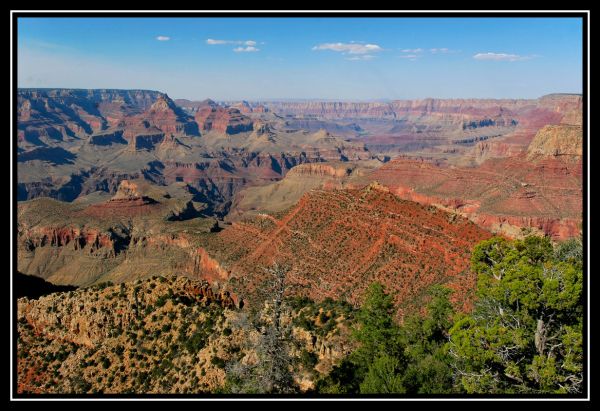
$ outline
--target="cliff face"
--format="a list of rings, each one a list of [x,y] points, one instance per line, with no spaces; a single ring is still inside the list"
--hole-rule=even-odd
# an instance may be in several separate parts
[[[70,201],[99,190],[113,195],[122,180],[142,177],[156,184],[167,185],[176,182],[186,182],[195,192],[195,200],[209,204],[206,212],[221,216],[227,213],[234,195],[244,187],[280,179],[294,166],[305,163],[368,158],[369,154],[364,145],[346,142],[333,136],[326,135],[314,137],[302,131],[281,130],[270,118],[254,121],[233,107],[224,107],[209,100],[185,106],[187,111],[178,106],[165,94],[147,91],[91,90],[19,90],[19,175],[18,200],[26,200],[44,196]],[[76,130],[69,125],[74,122],[80,127]]]
[[[220,106],[213,102],[209,102],[196,108],[194,116],[196,122],[201,130],[207,132],[213,130],[223,134],[236,134],[242,132],[253,131],[253,125],[252,120],[241,113],[239,109],[231,107],[227,108]]]
[[[80,137],[104,130],[116,125],[126,117],[140,113],[149,108],[160,97],[165,97],[161,92],[142,90],[100,90],[56,89],[19,89],[17,99],[19,143],[43,146],[75,137]]]
[[[39,276],[58,284],[87,285],[107,279],[117,282],[157,274],[178,274],[196,278],[202,273],[207,273],[207,280],[222,281],[227,275],[208,257],[185,231],[183,225],[197,233],[211,233],[216,227],[215,219],[199,218],[200,212],[182,187],[175,185],[165,190],[154,187],[142,181],[137,182],[123,181],[115,197],[108,200],[89,204],[65,203],[45,198],[20,203],[18,211],[18,270],[26,274]]]
[[[409,153],[418,156],[429,156],[434,155],[446,157],[456,165],[477,164],[488,158],[512,156],[524,152],[539,129],[547,125],[568,124],[581,124],[582,98],[577,95],[550,95],[538,99],[522,100],[467,99],[432,99],[366,103],[352,102],[265,102],[273,112],[283,117],[287,123],[307,128],[319,122],[327,128],[365,143],[371,152],[393,157]],[[353,131],[348,127],[355,124],[359,127]],[[326,123],[337,122],[337,127]]]
[[[315,116],[325,118],[361,118],[396,119],[409,114],[423,115],[444,114],[460,116],[465,118],[474,117],[495,117],[506,115],[537,106],[542,101],[536,100],[506,100],[484,99],[425,99],[423,100],[400,100],[389,102],[358,103],[354,102],[281,102],[265,103],[272,111],[284,114],[303,115]],[[569,100],[565,105],[577,104],[576,98],[574,102]],[[545,100],[541,103],[554,106],[551,102]]]
[[[527,150],[527,160],[533,160],[543,158],[556,158],[560,157],[563,161],[576,162],[581,161],[582,157],[583,136],[582,127],[577,125],[551,125],[543,127],[537,134]]]
[[[179,135],[199,135],[197,126],[192,118],[175,105],[167,95],[159,92],[142,90],[87,90],[65,89],[20,89],[18,93],[18,131],[19,145],[25,147],[55,145],[92,135],[93,143],[103,145],[111,143],[110,139],[95,137],[95,135],[105,136],[118,134],[129,141],[139,136],[158,135],[166,133],[173,133]],[[134,140],[134,149],[139,148]]]
[[[556,158],[541,157],[531,161],[520,155],[516,157],[489,159],[477,167],[456,167],[424,160],[401,158],[393,160],[364,178],[364,184],[376,180],[387,186],[400,197],[458,212],[483,226],[511,236],[519,236],[521,228],[549,235],[558,240],[578,235],[582,214],[582,162],[566,162]]]

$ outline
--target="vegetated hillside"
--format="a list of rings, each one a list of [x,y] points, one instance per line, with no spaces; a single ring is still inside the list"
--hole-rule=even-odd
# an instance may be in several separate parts
[[[207,282],[171,276],[166,278],[153,276],[147,279],[113,285],[105,283],[75,291],[51,294],[36,300],[22,298],[18,300],[17,391],[22,394],[149,393],[212,393],[223,388],[226,380],[226,366],[232,362],[240,361],[251,364],[257,360],[252,343],[260,337],[261,329],[243,325],[246,314],[226,291],[215,292]],[[349,339],[348,321],[352,318],[352,308],[330,302],[320,305],[300,300],[285,320],[293,330],[291,356],[294,360],[294,377],[300,386],[307,390],[319,376],[329,372],[333,364],[349,352],[353,346]]]
[[[460,216],[399,198],[375,182],[362,190],[314,190],[307,193],[289,210],[274,215],[262,214],[235,223],[218,234],[219,241],[213,240],[206,248],[230,273],[230,283],[237,294],[252,302],[253,291],[260,286],[264,268],[275,262],[292,267],[288,277],[297,292],[318,300],[328,297],[345,299],[353,303],[359,302],[367,286],[377,280],[386,285],[395,295],[400,315],[420,309],[423,295],[431,284],[447,284],[456,291],[454,302],[463,309],[471,306],[470,293],[474,286],[475,279],[469,271],[469,254],[473,244],[492,235]]]

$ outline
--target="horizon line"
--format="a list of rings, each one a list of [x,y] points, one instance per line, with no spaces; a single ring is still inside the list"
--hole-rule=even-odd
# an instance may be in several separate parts
[[[221,98],[211,97],[197,98],[193,99],[180,97],[170,97],[167,92],[154,89],[146,88],[111,88],[103,87],[93,88],[71,87],[17,87],[17,91],[24,90],[104,90],[127,91],[143,91],[154,92],[164,94],[173,100],[185,100],[193,102],[203,101],[208,99],[219,102],[240,102],[244,101],[251,102],[277,102],[300,101],[342,102],[374,102],[397,101],[424,100],[533,100],[552,95],[564,95],[583,96],[583,92],[550,92],[537,97],[435,97],[395,98],[384,97],[362,98],[333,98],[311,97],[273,97],[251,98]]]

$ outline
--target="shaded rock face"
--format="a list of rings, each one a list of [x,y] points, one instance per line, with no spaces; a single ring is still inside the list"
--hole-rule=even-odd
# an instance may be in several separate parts
[[[88,90],[66,89],[18,89],[18,135],[20,145],[43,146],[99,133],[104,136],[108,136],[107,130],[114,130],[112,140],[116,139],[115,134],[121,132],[126,139],[139,134],[144,134],[143,130],[154,128],[164,133],[172,133],[188,135],[198,135],[198,129],[193,119],[176,106],[168,96],[160,92],[143,90]],[[108,138],[94,137],[92,144],[100,144]]]
[[[254,130],[252,120],[241,113],[238,109],[233,107],[225,108],[211,101],[197,108],[194,116],[195,120],[200,130],[207,132],[213,130],[223,134],[235,134]]]
[[[17,99],[19,142],[42,146],[53,143],[53,141],[79,137],[107,129],[118,124],[126,117],[137,114],[149,108],[162,94],[154,91],[138,90],[87,90],[65,89],[19,89]]]
[[[70,291],[77,289],[77,287],[65,285],[61,286],[55,285],[38,277],[26,275],[16,271],[13,276],[13,284],[14,298],[26,297],[30,299],[37,299],[42,296],[54,293]]]

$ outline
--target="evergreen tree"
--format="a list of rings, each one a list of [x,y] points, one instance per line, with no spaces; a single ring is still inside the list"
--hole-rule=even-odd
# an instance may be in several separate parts
[[[448,346],[457,380],[468,393],[579,393],[582,388],[582,286],[583,278],[581,261],[577,261],[578,252],[573,244],[559,246],[555,252],[548,238],[528,237],[522,240],[510,242],[501,238],[494,238],[480,243],[474,250],[472,257],[472,269],[479,275],[476,306],[474,312],[459,319],[450,331],[450,339]]]
[[[407,392],[402,381],[402,375],[403,367],[397,357],[384,354],[375,359],[369,368],[364,380],[360,385],[360,394],[401,394]]]
[[[450,393],[454,392],[452,368],[450,366],[450,359],[446,346],[449,330],[453,325],[452,321],[454,311],[449,299],[450,289],[440,286],[435,286],[430,289],[431,300],[426,309],[426,316],[416,314],[409,317],[401,328],[401,332],[405,349],[404,353],[408,363],[403,375],[403,383],[408,393],[423,394],[431,394]]]

